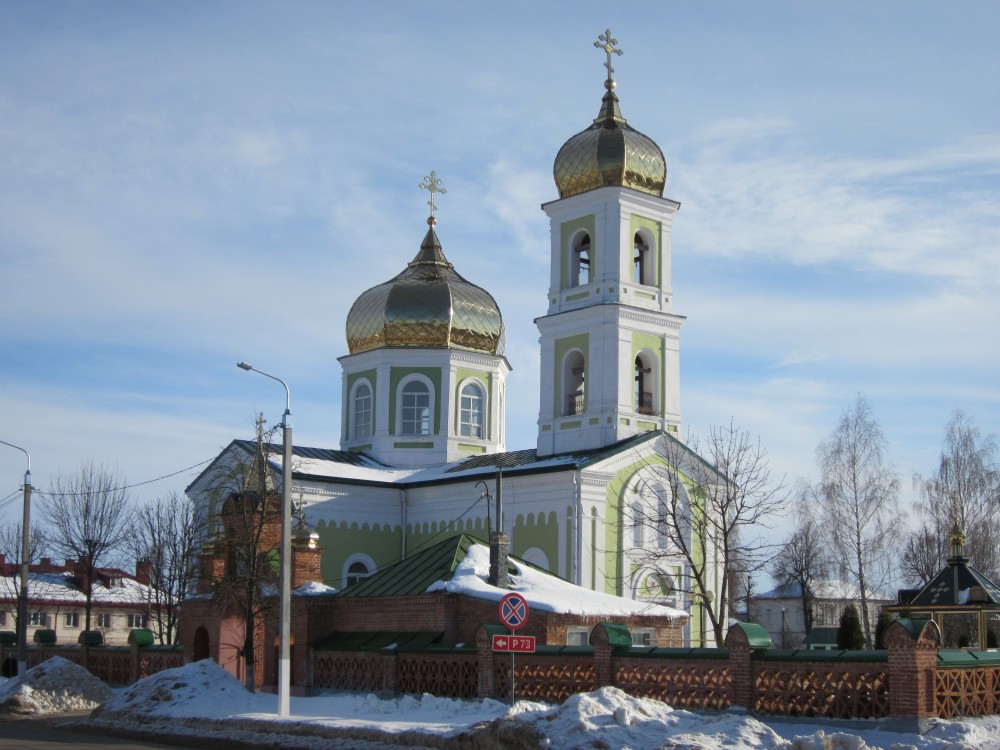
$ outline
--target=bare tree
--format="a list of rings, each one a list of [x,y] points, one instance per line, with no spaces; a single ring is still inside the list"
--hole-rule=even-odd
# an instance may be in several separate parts
[[[829,567],[828,552],[817,522],[804,502],[799,504],[796,513],[796,525],[784,545],[769,565],[769,572],[780,588],[798,591],[802,606],[804,631],[807,635],[812,630],[814,622],[814,606],[816,595],[816,584],[828,577]]]
[[[236,612],[241,624],[242,642],[239,646],[245,662],[245,687],[255,692],[257,651],[265,617],[270,616],[277,606],[277,590],[279,575],[281,504],[281,489],[274,486],[276,476],[267,459],[276,448],[265,438],[262,416],[258,421],[257,445],[253,456],[248,460],[227,468],[219,478],[217,492],[223,500],[218,515],[218,528],[214,542],[216,553],[225,557],[224,576],[211,582],[213,598],[223,612]]]
[[[904,528],[898,501],[900,482],[894,468],[886,462],[887,441],[865,398],[859,394],[853,406],[846,410],[831,435],[817,449],[821,480],[815,492],[835,563],[841,565],[860,591],[863,632],[868,647],[872,647],[873,625],[870,621],[868,600],[872,592],[883,590],[891,580],[894,549]]]
[[[649,546],[641,552],[643,564],[663,567],[678,559],[683,561],[690,583],[688,592],[694,605],[701,608],[710,625],[717,645],[723,643],[732,594],[730,587],[734,579],[747,578],[764,567],[771,547],[762,536],[769,520],[784,509],[788,498],[784,481],[771,478],[766,449],[745,431],[731,424],[720,427],[711,427],[703,442],[693,438],[687,446],[668,436],[664,437],[664,466],[649,465],[646,472],[640,472],[640,480],[649,495],[658,499],[655,508],[648,505],[641,518],[632,518],[633,523],[645,523],[653,527],[661,543]],[[660,497],[657,486],[670,489]]]
[[[141,569],[148,576],[147,603],[152,627],[156,629],[158,639],[163,644],[175,643],[178,635],[178,605],[193,591],[197,575],[197,554],[204,529],[200,514],[195,513],[193,504],[187,497],[172,493],[138,509],[130,531],[128,544],[137,562],[137,574]]]
[[[944,445],[937,468],[930,477],[914,475],[914,485],[921,495],[914,507],[921,525],[909,536],[902,563],[907,580],[925,583],[941,569],[950,550],[949,537],[953,524],[957,522],[965,535],[965,553],[973,565],[995,580],[1000,574],[1000,550],[996,544],[995,531],[1000,523],[1000,467],[998,463],[996,438],[992,434],[984,436],[971,418],[961,411],[955,411],[946,427]]]
[[[21,570],[23,537],[22,532],[22,522],[0,525],[0,553],[6,561],[4,566],[0,566],[0,572],[8,582],[7,589],[3,594],[8,594],[15,599],[19,599],[21,592]],[[44,553],[46,541],[43,534],[39,528],[33,525],[30,529],[29,540],[29,565],[37,563]],[[17,625],[19,611],[16,606],[12,611],[15,629]],[[31,587],[29,582],[28,596],[31,597]]]
[[[114,561],[123,552],[132,513],[125,480],[115,471],[93,463],[83,464],[76,474],[64,474],[56,477],[51,491],[45,493],[45,502],[41,504],[41,516],[50,526],[49,538],[51,546],[64,556],[77,558],[83,573],[80,583],[85,595],[85,629],[90,630],[92,601],[97,569],[103,564]]]

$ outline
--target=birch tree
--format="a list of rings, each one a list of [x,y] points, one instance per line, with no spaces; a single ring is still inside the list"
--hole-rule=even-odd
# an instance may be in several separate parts
[[[814,622],[814,607],[817,585],[829,575],[829,557],[819,525],[806,504],[799,504],[796,513],[796,524],[783,546],[769,566],[769,572],[779,587],[798,590],[802,606],[804,628],[806,635],[812,630]]]
[[[866,643],[871,648],[873,632],[868,603],[872,593],[883,590],[890,583],[893,567],[893,552],[904,529],[899,506],[900,481],[894,469],[886,460],[887,441],[866,399],[860,393],[852,406],[845,411],[831,435],[819,445],[817,453],[821,476],[815,495],[835,564],[839,564],[860,592],[862,626]]]
[[[996,436],[984,435],[971,418],[961,411],[955,411],[946,427],[944,443],[937,467],[929,477],[914,475],[914,486],[921,498],[913,507],[920,524],[908,537],[902,563],[904,573],[910,582],[926,583],[941,569],[950,553],[949,538],[953,524],[957,522],[965,537],[965,554],[973,565],[995,581],[1000,575],[1000,550],[996,542],[996,530],[1000,524],[1000,467],[998,463]]]

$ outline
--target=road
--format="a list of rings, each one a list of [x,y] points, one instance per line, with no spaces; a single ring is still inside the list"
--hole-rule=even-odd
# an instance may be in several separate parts
[[[176,750],[176,746],[133,740],[121,739],[81,733],[77,731],[59,729],[57,725],[46,721],[30,719],[0,719],[0,750],[95,750],[109,748],[116,750]]]

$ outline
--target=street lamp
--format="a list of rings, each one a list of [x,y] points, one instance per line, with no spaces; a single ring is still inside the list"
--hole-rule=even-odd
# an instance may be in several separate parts
[[[17,633],[18,651],[18,675],[22,680],[27,668],[28,584],[30,561],[29,534],[30,516],[31,479],[30,466],[30,455],[27,450],[4,441],[0,441],[4,445],[21,451],[27,456],[27,467],[24,479],[23,500],[21,584],[18,599]]]
[[[281,531],[281,547],[280,556],[281,578],[280,583],[278,693],[279,701],[278,716],[284,718],[289,716],[290,692],[290,639],[291,595],[291,502],[292,480],[292,423],[290,407],[290,392],[287,384],[279,378],[255,368],[242,360],[237,366],[246,371],[252,371],[277,381],[284,387],[286,396],[286,407],[282,422],[283,444]]]

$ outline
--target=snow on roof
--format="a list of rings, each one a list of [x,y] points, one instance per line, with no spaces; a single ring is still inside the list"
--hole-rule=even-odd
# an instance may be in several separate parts
[[[813,588],[814,598],[818,599],[840,601],[860,601],[861,597],[860,588],[851,583],[834,580],[823,579],[813,582]],[[799,583],[793,582],[775,588],[769,591],[759,594],[754,597],[757,601],[772,599],[801,599],[801,587]],[[875,591],[868,591],[868,601],[894,601],[894,597],[888,596],[881,592]]]
[[[500,469],[510,474],[542,472],[586,465],[661,438],[674,441],[683,446],[677,439],[666,433],[652,431],[627,438],[614,444],[597,449],[591,449],[539,458],[533,449],[470,457],[444,464],[418,468],[395,468],[381,464],[363,453],[303,446],[293,446],[294,472],[297,478],[318,481],[338,481],[393,485],[431,483],[447,480],[463,480],[483,476],[492,476]],[[188,486],[188,491],[203,478],[215,471],[217,463],[228,450],[235,448],[251,456],[256,449],[255,441],[237,439],[232,441],[229,447]],[[276,473],[280,473],[283,461],[282,446],[268,443],[266,447],[268,463]]]
[[[71,572],[49,573],[41,573],[31,572],[29,576],[28,594],[31,602],[62,602],[80,604],[86,602],[86,595],[74,582],[74,576]],[[109,588],[102,582],[95,582],[92,591],[92,603],[97,604],[139,605],[150,601],[151,587],[141,583],[131,577],[123,576],[115,579],[117,583]],[[17,599],[17,589],[16,581],[20,576],[0,576],[0,601]]]
[[[617,617],[639,615],[679,618],[687,618],[687,613],[671,607],[628,599],[609,594],[588,590],[511,559],[516,573],[511,577],[511,589],[501,589],[487,583],[489,571],[489,549],[485,544],[471,544],[449,580],[436,582],[427,589],[428,593],[439,591],[499,602],[505,594],[515,591],[523,595],[530,608],[542,611],[584,615]]]
[[[336,588],[317,582],[306,582],[292,592],[298,596],[317,596],[333,594],[337,592]]]

